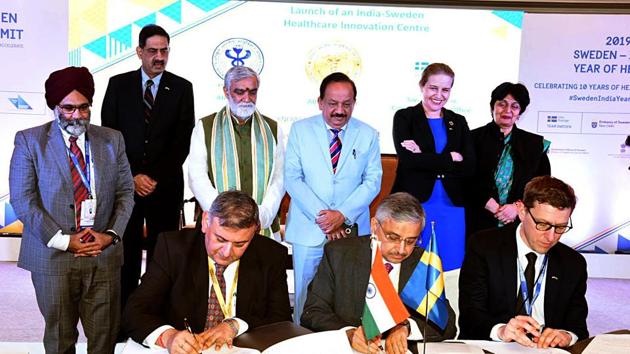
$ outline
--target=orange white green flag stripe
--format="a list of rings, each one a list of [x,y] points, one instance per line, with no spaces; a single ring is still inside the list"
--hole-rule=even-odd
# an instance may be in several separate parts
[[[410,316],[393,285],[385,268],[380,248],[380,242],[373,240],[371,244],[372,248],[372,264],[370,276],[366,292],[365,303],[362,320],[362,325],[367,339],[369,340],[388,330],[398,324],[402,322]]]

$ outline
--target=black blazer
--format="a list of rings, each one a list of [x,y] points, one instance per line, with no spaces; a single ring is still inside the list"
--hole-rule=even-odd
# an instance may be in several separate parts
[[[493,121],[484,126],[474,129],[472,133],[476,156],[476,164],[475,173],[469,180],[467,188],[467,235],[483,229],[497,227],[497,221],[491,213],[485,209],[485,205],[489,198],[493,198],[499,203],[498,191],[495,184],[494,176],[504,145],[504,138],[499,128]],[[508,195],[507,203],[512,203],[523,198],[525,184],[535,176],[550,175],[550,165],[548,157],[543,147],[543,137],[520,129],[515,124],[511,134],[512,155],[514,166],[512,186]]]
[[[151,121],[147,128],[144,122],[143,93],[140,69],[111,77],[104,98],[101,115],[102,125],[121,131],[125,141],[127,155],[133,175],[145,174],[159,182],[158,187],[183,189],[183,175],[182,166],[189,152],[190,138],[195,122],[192,83],[167,71],[162,75],[155,100]]]
[[[194,333],[201,333],[204,329],[208,308],[209,286],[208,259],[204,241],[204,234],[199,229],[164,233],[159,236],[154,256],[143,277],[140,285],[130,297],[124,311],[122,326],[135,342],[141,343],[149,334],[162,325],[170,325],[179,330],[185,329],[183,319],[187,317]],[[240,260],[239,275],[237,287],[236,316],[248,323],[250,329],[263,325],[281,321],[291,320],[291,314],[287,287],[286,266],[287,248],[272,240],[256,234]]]
[[[324,254],[314,278],[308,288],[308,293],[301,319],[301,325],[315,331],[337,330],[347,326],[360,326],[364,307],[366,292],[370,276],[371,260],[370,237],[353,237],[327,243],[324,247]],[[454,338],[456,333],[455,322],[455,314],[447,300],[449,317],[445,332],[430,322],[427,328],[427,338],[431,341],[438,341]],[[399,286],[399,290],[402,290],[412,274],[424,250],[417,246],[411,255],[401,263]],[[413,309],[407,307],[412,319],[416,322],[421,332],[425,326],[425,319]]]
[[[393,139],[398,158],[398,165],[395,179],[391,193],[403,191],[412,194],[421,202],[425,202],[430,198],[436,179],[441,179],[448,195],[453,204],[460,206],[464,206],[464,187],[465,177],[472,175],[475,158],[471,135],[465,117],[449,110],[443,108],[442,113],[447,129],[447,144],[441,154],[436,153],[434,139],[426,116],[421,103],[417,105],[400,110],[395,113],[393,124]],[[405,140],[414,140],[421,149],[421,153],[415,154],[403,148],[400,143]],[[453,151],[460,153],[464,159],[460,162],[454,162],[449,153]]]
[[[517,264],[516,225],[512,224],[507,226],[483,231],[472,236],[468,243],[459,279],[459,313],[460,339],[472,339],[489,340],[490,331],[494,325],[507,322],[516,315],[517,283]],[[586,319],[588,310],[585,295],[587,283],[586,260],[577,252],[562,243],[558,243],[548,251],[548,264],[546,274],[544,311],[546,327],[571,331],[577,335],[580,340],[588,337]]]

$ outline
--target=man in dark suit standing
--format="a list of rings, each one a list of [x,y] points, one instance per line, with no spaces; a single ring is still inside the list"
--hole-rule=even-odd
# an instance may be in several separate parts
[[[252,328],[279,321],[291,321],[291,316],[286,277],[285,260],[287,256],[287,248],[266,237],[257,234],[260,229],[258,207],[255,201],[242,191],[227,191],[218,195],[208,211],[203,212],[201,229],[160,234],[154,257],[137,290],[130,298],[123,316],[123,326],[134,340],[152,348],[167,348],[170,353],[199,353],[203,349],[214,346],[218,349],[225,344],[231,346],[233,338]],[[186,320],[190,326],[194,336],[186,330]]]
[[[77,324],[80,318],[88,341],[88,351],[95,353],[113,353],[120,317],[120,269],[123,259],[122,245],[117,245],[133,209],[133,182],[121,134],[113,129],[90,125],[90,108],[94,91],[94,81],[87,68],[69,67],[52,73],[45,84],[47,106],[53,111],[55,119],[43,125],[21,131],[16,134],[9,179],[12,205],[18,217],[24,225],[18,266],[30,271],[39,308],[45,320],[44,346],[47,353],[74,353],[78,335]]]
[[[159,232],[178,229],[180,206],[183,200],[183,178],[182,165],[189,151],[190,138],[194,123],[193,91],[191,82],[164,70],[168,62],[170,36],[158,25],[147,25],[140,32],[137,53],[143,64],[140,69],[115,76],[110,79],[102,107],[102,125],[121,131],[124,137],[128,157],[135,184],[135,206],[124,237],[124,264],[122,270],[122,305],[124,306],[129,295],[138,285],[141,267],[144,226],[146,221],[146,237],[147,260],[151,259]]]
[[[315,331],[337,330],[346,327],[359,327],[350,329],[346,332],[352,348],[362,353],[379,352],[377,340],[367,343],[361,322],[371,268],[371,237],[351,237],[326,244],[323,257],[314,278],[308,288],[308,293],[300,324]],[[400,293],[411,276],[423,253],[424,249],[414,246],[425,224],[425,214],[417,199],[409,194],[402,192],[390,195],[383,200],[377,209],[376,216],[371,219],[372,234],[381,244],[381,251],[393,285]],[[410,319],[398,325],[386,332],[386,353],[406,353],[407,340],[421,340],[426,319],[409,307]],[[444,332],[430,322],[426,329],[427,341],[437,341],[454,338],[456,333],[455,322],[455,315],[451,307],[447,304],[449,315],[448,322]]]
[[[526,185],[522,202],[517,202],[518,214],[521,224],[483,231],[473,235],[469,241],[459,280],[460,339],[479,339],[509,342],[515,341],[525,346],[542,348],[553,347],[566,347],[588,336],[586,320],[588,310],[585,297],[587,277],[586,263],[583,257],[574,250],[559,242],[561,236],[572,228],[570,217],[576,205],[576,199],[573,189],[561,180],[548,176],[540,176],[533,179]]]

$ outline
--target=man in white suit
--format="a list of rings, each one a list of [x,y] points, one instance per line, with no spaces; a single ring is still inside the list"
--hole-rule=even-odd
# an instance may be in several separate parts
[[[295,282],[295,299],[294,322],[298,324],[306,297],[308,285],[312,279],[323,254],[323,247],[326,242],[346,237],[350,234],[370,235],[370,224],[369,205],[380,190],[382,171],[377,130],[351,116],[356,100],[356,85],[346,74],[337,72],[329,75],[322,81],[318,101],[321,114],[295,122],[292,126],[285,155],[285,185],[291,199],[286,230],[286,240],[293,245],[293,259]]]

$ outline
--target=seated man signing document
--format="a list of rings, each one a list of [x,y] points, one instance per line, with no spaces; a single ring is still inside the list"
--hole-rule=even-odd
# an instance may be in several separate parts
[[[301,320],[302,325],[315,331],[323,331],[347,328],[348,339],[354,350],[363,353],[371,353],[380,352],[380,336],[373,340],[367,340],[364,329],[361,325],[371,268],[371,237],[356,237],[343,239],[326,244],[323,257],[313,281],[309,285],[307,298]],[[401,294],[425,251],[415,244],[425,224],[425,215],[417,199],[409,194],[402,192],[390,195],[383,200],[377,209],[376,216],[371,219],[371,232],[379,241],[384,264],[394,288]],[[384,350],[389,354],[407,353],[407,340],[422,340],[426,319],[407,306],[411,317],[384,333],[382,338],[386,339]],[[442,330],[429,321],[426,330],[427,341],[438,341],[453,338],[456,333],[454,312],[445,299],[449,319]]]
[[[218,349],[225,344],[231,347],[233,339],[248,329],[275,322],[291,320],[285,265],[287,250],[284,246],[268,238],[257,234],[260,226],[257,203],[242,191],[228,191],[218,195],[207,212],[203,213],[201,229],[166,233],[159,235],[154,257],[142,279],[141,285],[131,296],[123,314],[123,326],[132,339],[152,348],[167,348],[170,353],[197,353],[212,346]]]
[[[500,228],[484,230],[472,236],[469,240],[459,279],[460,339],[489,339],[506,342],[514,341],[528,347],[566,347],[588,337],[586,319],[588,310],[585,296],[587,281],[587,271],[584,257],[571,248],[559,242],[561,236],[572,228],[571,215],[577,202],[573,189],[561,180],[548,176],[540,176],[532,179],[525,187],[523,201],[517,202],[518,216],[521,222],[518,226],[513,224]]]

